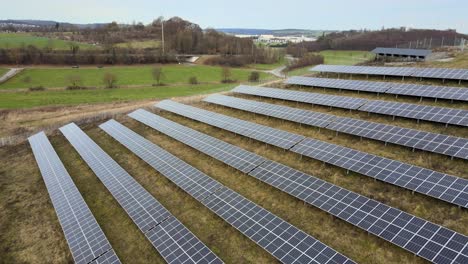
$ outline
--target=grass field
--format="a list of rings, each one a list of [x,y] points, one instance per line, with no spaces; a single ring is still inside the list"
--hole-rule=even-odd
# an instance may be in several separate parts
[[[123,43],[119,43],[115,45],[118,47],[122,47],[125,48],[130,47],[138,49],[153,48],[155,48],[159,47],[160,43],[160,41],[152,40],[149,40],[145,41],[132,41]]]
[[[0,68],[0,78],[2,76],[7,72],[8,72],[9,69],[5,68]]]
[[[201,84],[199,85],[165,86],[141,88],[124,88],[104,89],[82,90],[57,90],[53,91],[25,92],[6,92],[0,93],[0,109],[9,109],[28,108],[42,106],[57,106],[98,103],[126,101],[148,99],[155,99],[211,93],[227,90],[235,85],[223,84]]]
[[[327,50],[325,51],[321,51],[320,53],[323,57],[324,55],[325,63],[325,64],[348,65],[353,65],[359,63],[365,62],[365,61],[373,59],[373,54],[369,52],[365,51],[349,51],[331,50]]]
[[[32,35],[28,33],[0,33],[0,48],[16,48],[24,46],[32,45],[38,48],[44,48],[48,46],[54,49],[61,50],[65,49],[69,49],[69,45],[71,42],[58,39],[49,38],[45,37],[40,37]],[[81,49],[85,49],[94,48],[94,46],[89,44],[81,43],[77,43]]]
[[[152,75],[152,66],[133,66],[123,67],[108,67],[100,69],[94,67],[90,68],[70,69],[72,68],[32,68],[26,69],[15,77],[0,85],[0,89],[23,88],[27,88],[31,86],[43,86],[47,88],[61,87],[65,87],[69,85],[68,76],[73,75],[80,75],[84,86],[103,87],[103,76],[107,71],[116,75],[118,80],[117,85],[127,86],[136,85],[151,85],[154,81]],[[222,77],[221,74],[222,71],[220,67],[204,66],[199,65],[195,66],[177,65],[162,65],[164,77],[162,81],[166,84],[188,84],[188,79],[193,76],[197,77],[199,82],[220,82]],[[246,82],[252,69],[231,69],[232,79]],[[261,78],[269,77],[269,74],[261,73]],[[30,82],[25,82],[27,76]]]

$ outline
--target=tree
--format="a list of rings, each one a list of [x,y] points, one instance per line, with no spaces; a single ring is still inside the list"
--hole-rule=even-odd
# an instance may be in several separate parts
[[[162,85],[162,80],[164,77],[163,68],[157,66],[152,69],[152,74],[153,78],[158,86]]]
[[[258,82],[260,78],[260,73],[258,71],[254,71],[250,73],[248,80],[251,82]]]
[[[103,81],[107,88],[115,88],[116,86],[117,80],[117,76],[115,74],[108,72],[107,72],[104,74]]]
[[[231,78],[232,75],[231,70],[229,67],[223,67],[222,70],[222,82],[224,83],[228,83],[232,81]]]
[[[193,76],[189,78],[189,82],[191,85],[195,85],[198,84],[198,80],[196,76]]]
[[[80,87],[82,83],[82,79],[80,75],[76,74],[72,74],[68,76],[67,75],[68,82],[69,80],[70,85],[69,87],[73,89],[74,88],[78,88]]]

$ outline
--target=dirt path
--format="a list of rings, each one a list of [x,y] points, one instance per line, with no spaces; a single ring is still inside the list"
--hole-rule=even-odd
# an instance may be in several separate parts
[[[0,78],[0,84],[4,82],[13,77],[22,71],[25,68],[12,68],[2,76]]]

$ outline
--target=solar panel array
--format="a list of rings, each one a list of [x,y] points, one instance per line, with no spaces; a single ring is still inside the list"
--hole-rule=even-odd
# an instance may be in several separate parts
[[[358,119],[342,117],[338,116],[284,106],[265,103],[233,97],[221,95],[212,95],[205,98],[203,101],[215,104],[282,119],[303,124],[320,127],[357,136],[368,138],[432,152],[464,159],[468,159],[468,139],[405,128],[366,121]]]
[[[355,263],[339,253],[278,217],[228,188],[166,151],[113,120],[103,123],[101,128],[162,174],[242,233],[284,263]],[[132,113],[132,117],[143,118],[144,113],[140,111]],[[240,165],[241,169],[246,168]]]
[[[246,121],[229,117],[224,115],[219,114],[201,109],[177,103],[170,100],[163,100],[157,104],[157,107],[172,112],[177,111],[183,115],[198,121],[206,123],[223,129],[229,127],[231,132],[251,138],[259,140],[284,149],[288,149],[306,137],[284,131],[280,131],[267,126],[263,126]]]
[[[374,75],[395,76],[412,77],[425,78],[448,79],[459,80],[468,80],[468,69],[439,68],[425,68],[403,67],[385,67],[363,66],[330,65],[318,65],[309,70],[319,72],[341,73],[350,74],[361,74]]]
[[[233,145],[148,112],[138,111],[137,120],[206,154],[244,172],[245,167],[254,168],[247,174],[300,199],[373,234],[393,243],[411,252],[436,263],[463,263],[468,260],[468,251],[463,252],[463,247],[468,241],[468,237],[386,205],[327,182],[262,157]]]
[[[351,109],[373,113],[409,118],[418,120],[422,120],[462,126],[468,126],[468,110],[428,106],[414,104],[375,100],[358,99],[353,97],[339,96],[334,97],[341,97],[340,101],[344,102],[338,107],[342,108]],[[312,93],[289,90],[281,90],[285,92],[276,92],[281,89],[245,86],[239,86],[231,91],[237,93],[293,101],[298,102],[331,106],[337,106],[338,104],[327,101],[316,102],[307,98],[309,93],[311,98],[316,98],[316,93]]]
[[[339,108],[352,109],[357,109],[369,100],[352,97],[329,95],[322,94],[281,89],[260,87],[241,85],[231,91],[238,93],[253,95],[257,95],[266,97],[306,103],[320,105],[330,106]]]
[[[361,111],[365,111],[367,112],[409,118],[418,120],[422,120],[462,126],[468,126],[468,110],[428,106],[413,104],[376,100],[371,100],[358,109]]]
[[[337,116],[329,114],[304,110],[286,106],[270,104],[261,102],[226,96],[222,95],[212,95],[205,98],[203,101],[215,104],[226,106],[233,108],[251,112],[295,122],[308,125],[320,127],[327,127]]]
[[[170,263],[222,263],[222,261],[213,253],[165,208],[148,192],[93,141],[81,130],[74,124],[72,123],[60,128],[60,130],[107,188],[118,202],[124,209],[133,221],[144,234],[165,260]]]
[[[73,181],[43,131],[28,138],[29,142],[47,188],[50,197],[75,262],[79,264],[98,263],[121,263],[114,251]]]
[[[371,154],[310,138],[305,138],[298,141],[289,150],[296,153],[315,159],[352,171],[420,193],[467,208],[468,208],[468,180],[437,172],[423,168],[398,161]],[[193,111],[194,107],[188,106],[171,101],[166,100],[155,105],[162,109],[203,122],[205,120],[204,116],[215,114],[207,110]],[[242,126],[235,125],[237,118],[217,114],[219,118],[232,124],[231,126],[223,126],[215,120],[211,120],[211,125],[230,131],[236,130],[237,131],[242,130]],[[244,133],[243,135],[250,138],[254,137],[261,142],[269,143],[263,138],[253,133]],[[271,132],[277,134],[284,131],[275,129]],[[258,124],[250,123],[250,127]]]
[[[410,96],[452,100],[468,101],[468,89],[464,88],[413,84],[402,83],[382,82],[336,79],[295,76],[287,79],[285,82],[287,84],[329,88],[368,92],[381,93]]]

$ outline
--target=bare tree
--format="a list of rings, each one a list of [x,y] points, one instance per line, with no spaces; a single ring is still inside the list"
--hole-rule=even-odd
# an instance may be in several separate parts
[[[232,75],[231,70],[229,67],[223,67],[222,70],[222,82],[224,83],[228,83],[232,81],[231,78]]]
[[[107,72],[104,74],[103,81],[107,88],[115,88],[116,86],[117,80],[117,76],[115,74],[108,72]]]
[[[163,68],[157,66],[152,69],[152,74],[153,78],[158,86],[162,85],[162,80],[164,77]]]
[[[69,80],[70,85],[69,87],[73,88],[77,88],[81,86],[82,82],[82,79],[80,75],[76,74],[72,74],[68,76],[67,75],[68,82]]]

